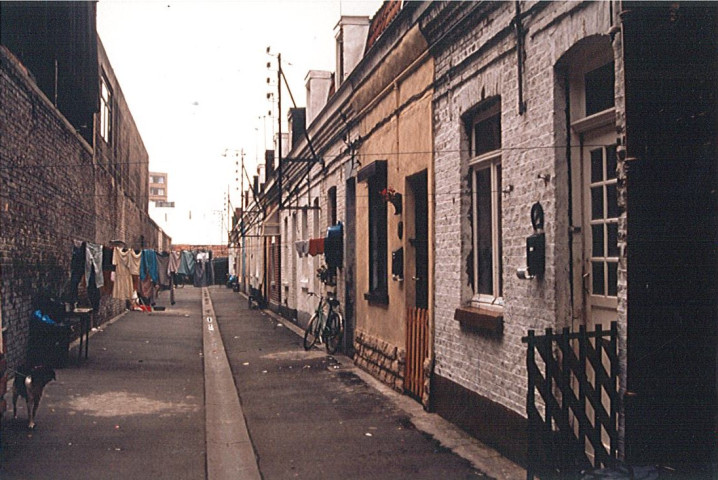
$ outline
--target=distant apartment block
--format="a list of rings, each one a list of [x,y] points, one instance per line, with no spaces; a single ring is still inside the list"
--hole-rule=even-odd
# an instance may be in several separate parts
[[[167,187],[168,177],[167,173],[157,172],[149,172],[149,200],[155,202],[156,206],[158,202],[165,204],[167,203]]]

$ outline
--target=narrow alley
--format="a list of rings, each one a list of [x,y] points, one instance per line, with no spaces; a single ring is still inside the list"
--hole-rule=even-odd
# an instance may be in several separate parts
[[[260,310],[248,310],[245,296],[217,286],[204,289],[189,287],[176,290],[177,303],[165,311],[146,312],[130,311],[103,326],[91,336],[88,359],[77,363],[76,350],[72,349],[68,366],[57,370],[57,380],[47,385],[34,432],[27,429],[25,404],[20,401],[17,421],[8,411],[3,419],[1,479],[149,478],[253,478],[220,467],[207,469],[213,446],[209,438],[224,438],[226,423],[205,421],[207,413],[217,402],[204,388],[203,356],[203,292],[207,293],[224,346],[254,454],[253,458],[262,479],[387,478],[437,479],[521,478],[526,472],[437,417],[423,411],[419,404],[379,385],[342,355],[328,356],[322,347],[304,352],[297,327]],[[248,459],[238,453],[240,464]]]

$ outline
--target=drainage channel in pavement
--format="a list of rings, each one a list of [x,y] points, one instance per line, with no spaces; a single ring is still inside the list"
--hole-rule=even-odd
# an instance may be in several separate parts
[[[203,303],[202,311],[205,391],[207,462],[207,480],[236,479],[257,480],[261,479],[254,450],[251,443],[235,385],[220,333],[208,288],[204,287],[202,291]]]

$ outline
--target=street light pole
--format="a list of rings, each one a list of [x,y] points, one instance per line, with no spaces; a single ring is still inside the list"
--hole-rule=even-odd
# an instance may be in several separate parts
[[[278,166],[278,194],[279,198],[278,205],[278,209],[281,210],[283,206],[282,202],[282,130],[281,89],[281,79],[282,75],[281,58],[281,53],[277,53],[277,58],[278,65],[277,76],[278,100],[277,118],[278,124],[277,152]]]

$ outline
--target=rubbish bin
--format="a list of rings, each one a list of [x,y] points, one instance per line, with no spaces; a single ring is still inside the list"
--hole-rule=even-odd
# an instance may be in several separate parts
[[[31,366],[44,365],[54,368],[64,367],[68,360],[70,337],[71,331],[70,326],[62,323],[50,323],[40,318],[33,314],[30,321],[30,326],[28,346],[28,361]]]

